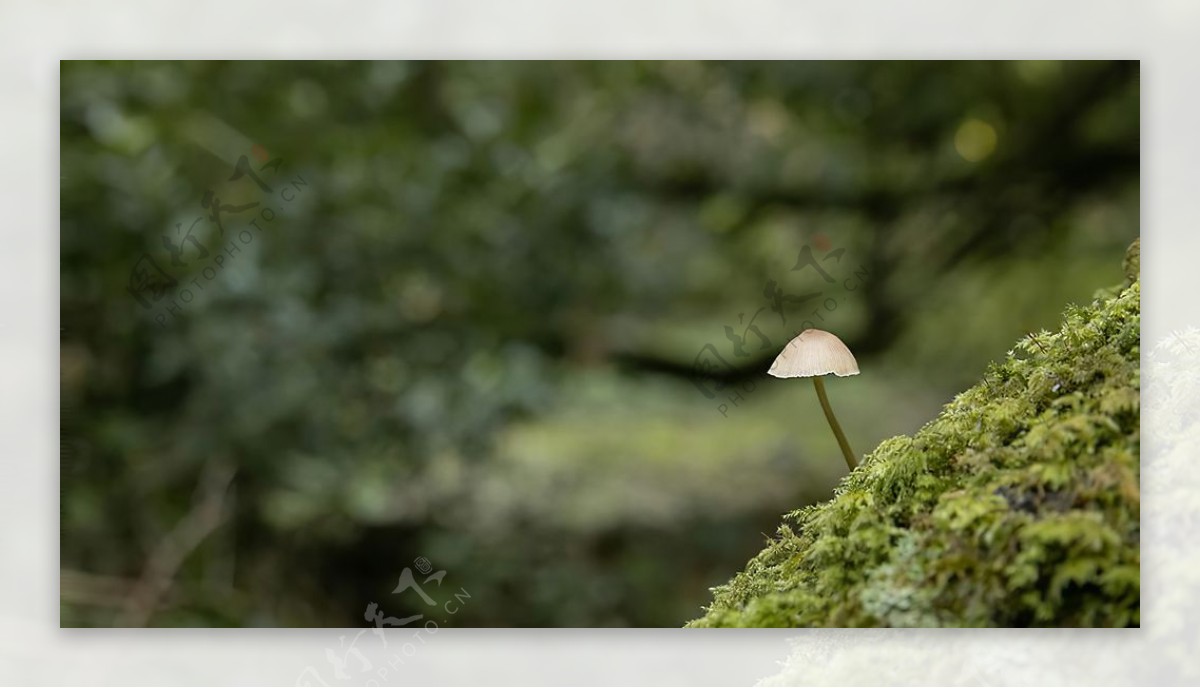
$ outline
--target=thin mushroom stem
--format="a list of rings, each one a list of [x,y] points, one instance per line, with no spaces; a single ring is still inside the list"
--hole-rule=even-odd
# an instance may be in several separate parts
[[[821,376],[813,376],[812,379],[825,416],[837,440],[848,466],[851,471],[856,468],[857,462],[845,436],[830,405]]]

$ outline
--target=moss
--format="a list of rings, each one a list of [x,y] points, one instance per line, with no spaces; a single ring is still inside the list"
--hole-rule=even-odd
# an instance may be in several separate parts
[[[692,627],[905,626],[1137,626],[1140,620],[1139,589],[1140,281],[1131,269],[1131,283],[1112,298],[1069,309],[1059,333],[1042,332],[1020,340],[1005,360],[990,367],[982,382],[955,397],[936,418],[912,436],[885,440],[839,485],[832,500],[787,514],[776,538],[728,583],[714,589],[714,602]]]

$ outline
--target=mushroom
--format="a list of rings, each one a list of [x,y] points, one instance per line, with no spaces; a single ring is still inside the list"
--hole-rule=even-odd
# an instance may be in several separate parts
[[[806,329],[788,343],[774,361],[767,373],[778,378],[811,377],[826,418],[837,440],[849,468],[853,470],[857,465],[854,455],[829,403],[821,376],[831,373],[840,377],[860,374],[857,361],[845,344],[836,336],[826,331],[815,329]]]

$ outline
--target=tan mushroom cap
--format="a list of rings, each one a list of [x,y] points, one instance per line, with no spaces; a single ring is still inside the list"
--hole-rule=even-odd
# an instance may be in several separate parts
[[[815,329],[806,329],[788,343],[774,361],[768,372],[773,376],[781,378],[822,376],[831,373],[838,376],[858,375],[860,371],[855,357],[838,337],[826,331]]]

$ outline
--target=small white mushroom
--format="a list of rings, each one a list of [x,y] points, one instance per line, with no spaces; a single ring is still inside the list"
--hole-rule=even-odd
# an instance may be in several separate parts
[[[845,344],[836,336],[823,330],[807,329],[791,340],[777,357],[768,371],[770,375],[781,378],[811,377],[826,418],[837,440],[849,468],[853,470],[857,464],[854,455],[829,403],[822,379],[823,375],[832,374],[840,377],[860,374],[857,361]]]
[[[781,378],[800,377],[810,377],[832,374],[839,376],[857,375],[860,371],[855,357],[841,340],[831,333],[816,329],[807,329],[791,340],[777,357],[768,371],[770,375]]]

